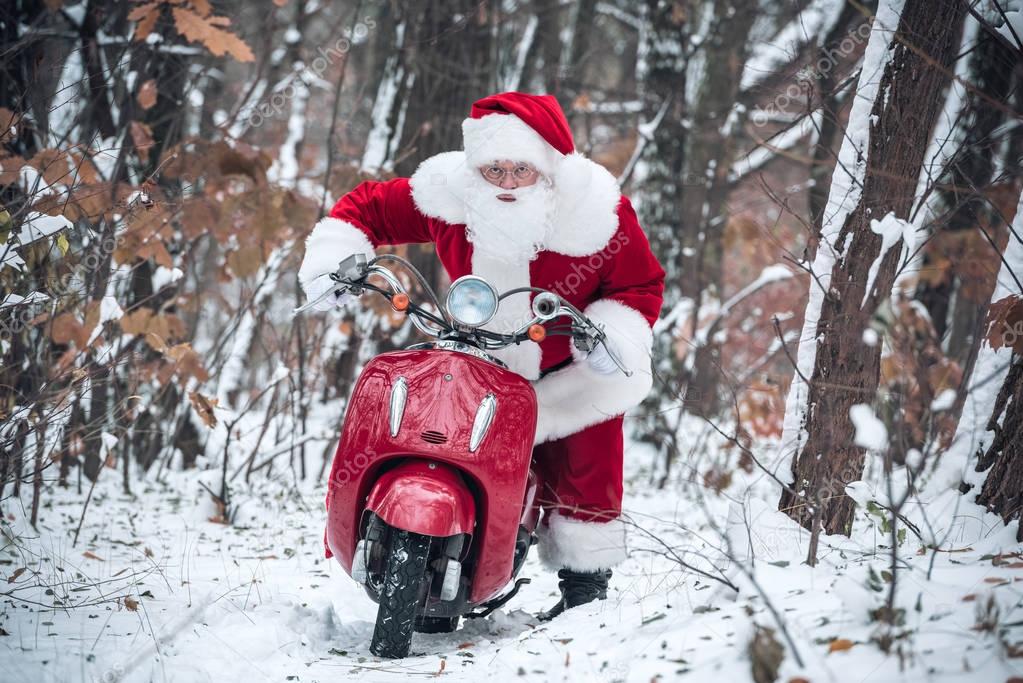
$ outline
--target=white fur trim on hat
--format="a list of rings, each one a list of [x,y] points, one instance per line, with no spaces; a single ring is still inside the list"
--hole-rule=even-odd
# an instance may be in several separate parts
[[[620,518],[605,522],[588,522],[572,518],[555,511],[544,519],[537,529],[539,558],[544,565],[555,570],[564,568],[581,572],[592,572],[615,567],[627,558],[626,526]]]
[[[562,158],[552,176],[554,195],[555,215],[552,221],[553,231],[545,246],[546,250],[573,257],[588,256],[603,250],[619,228],[618,210],[621,196],[616,179],[607,169],[577,153]],[[453,224],[464,224],[466,220],[465,198],[469,172],[477,168],[468,162],[464,152],[446,152],[431,157],[422,162],[410,179],[414,203],[423,214]]]
[[[572,353],[574,360],[568,367],[550,374],[534,383],[538,406],[538,421],[534,440],[536,444],[561,438],[624,413],[642,402],[649,392],[653,381],[651,366],[652,331],[645,318],[636,310],[611,299],[602,299],[590,304],[583,313],[595,323],[602,326],[624,365],[633,372],[631,378],[620,372],[607,375],[597,373],[589,367],[584,354],[573,346]]]
[[[299,273],[299,281],[305,289],[312,280],[322,275],[335,271],[342,260],[356,253],[366,254],[369,259],[376,255],[373,246],[365,232],[347,221],[327,216],[318,222],[306,240],[306,251]]]
[[[456,224],[464,223],[466,219],[465,194],[468,179],[466,175],[469,171],[464,152],[453,151],[438,154],[423,161],[410,178],[410,184],[413,200],[420,212],[427,216]]]
[[[462,126],[464,150],[468,164],[474,168],[499,160],[522,161],[529,163],[546,175],[551,175],[555,170],[558,162],[563,155],[552,146],[538,133],[514,114],[490,114],[477,119],[468,118],[463,121]]]

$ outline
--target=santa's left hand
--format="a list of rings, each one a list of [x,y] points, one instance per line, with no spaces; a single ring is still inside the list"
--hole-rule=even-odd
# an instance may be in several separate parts
[[[592,370],[602,375],[610,375],[619,371],[618,366],[612,358],[607,347],[611,342],[605,338],[603,343],[597,344],[587,357],[588,364]]]

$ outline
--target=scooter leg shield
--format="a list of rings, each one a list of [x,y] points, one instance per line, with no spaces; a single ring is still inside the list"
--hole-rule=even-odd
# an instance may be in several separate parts
[[[475,500],[458,470],[440,463],[417,460],[409,460],[386,472],[375,482],[368,497],[366,508],[377,515],[390,526],[419,534],[436,537],[444,537],[459,534],[472,534],[475,523]]]

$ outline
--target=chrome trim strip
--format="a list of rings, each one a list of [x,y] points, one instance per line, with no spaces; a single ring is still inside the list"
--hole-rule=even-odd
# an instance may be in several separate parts
[[[392,388],[390,400],[389,420],[390,434],[393,438],[399,432],[405,409],[408,390],[407,380],[403,377],[398,377]]]
[[[434,349],[445,350],[464,353],[507,369],[507,365],[498,359],[475,347],[463,342],[448,340],[441,340],[437,341],[419,343],[408,346],[405,350],[425,350]]]
[[[470,452],[476,452],[491,425],[496,411],[496,397],[491,393],[483,398],[477,410],[472,427],[470,438],[469,447]]]

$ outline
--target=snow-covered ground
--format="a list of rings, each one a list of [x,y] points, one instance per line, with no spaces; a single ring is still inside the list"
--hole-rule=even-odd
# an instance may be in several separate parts
[[[808,538],[768,501],[734,493],[758,489],[740,476],[721,496],[680,481],[661,491],[652,487],[653,453],[644,445],[628,448],[631,559],[616,571],[609,600],[571,611],[545,625],[532,616],[556,600],[556,578],[531,557],[524,573],[534,579],[507,608],[446,635],[415,635],[413,656],[401,661],[379,660],[367,651],[376,607],[322,550],[323,486],[293,487],[290,472],[235,492],[241,505],[233,527],[209,521],[216,511],[199,482],[215,483],[214,471],[165,473],[165,482],[135,481],[132,497],[122,494],[117,472],[106,471],[95,489],[76,545],[71,545],[86,493],[59,489],[46,497],[38,533],[26,523],[27,512],[6,502],[0,569],[0,677],[4,681],[386,681],[417,677],[453,680],[634,681],[752,681],[750,643],[757,626],[771,628],[785,651],[778,680],[849,681],[942,680],[1002,681],[1023,674],[1023,659],[1011,659],[1005,645],[1023,641],[1023,562],[1012,534],[991,516],[962,524],[961,535],[974,534],[968,543],[950,536],[937,554],[925,551],[912,535],[900,546],[899,605],[907,611],[891,656],[870,641],[879,629],[868,613],[884,602],[887,536],[864,520],[853,539],[822,537],[821,561],[815,569],[803,564]],[[680,561],[714,573],[713,561],[740,592],[681,567]],[[724,557],[728,538],[757,581]],[[777,624],[783,618],[791,644]]]

